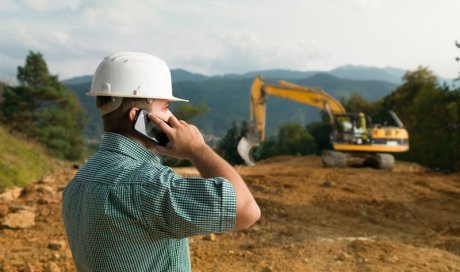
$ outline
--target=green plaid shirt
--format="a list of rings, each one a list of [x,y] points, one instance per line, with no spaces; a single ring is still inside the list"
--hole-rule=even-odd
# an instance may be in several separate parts
[[[63,219],[74,261],[77,271],[190,271],[190,261],[187,236],[234,230],[236,218],[236,196],[232,186],[228,181],[220,177],[210,179],[196,178],[183,178],[168,167],[162,165],[159,158],[137,142],[118,134],[105,133],[99,150],[79,171],[63,192]]]

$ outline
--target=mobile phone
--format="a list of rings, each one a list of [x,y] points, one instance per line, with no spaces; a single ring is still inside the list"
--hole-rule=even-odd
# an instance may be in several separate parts
[[[149,111],[142,109],[137,112],[133,128],[137,133],[144,136],[149,139],[153,142],[157,144],[162,146],[166,146],[169,140],[165,133],[152,122],[148,118]],[[165,123],[169,125],[166,121]]]

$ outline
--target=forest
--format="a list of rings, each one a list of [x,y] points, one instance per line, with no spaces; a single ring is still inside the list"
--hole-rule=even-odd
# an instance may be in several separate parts
[[[403,78],[403,83],[388,95],[374,102],[370,102],[355,92],[348,99],[342,99],[342,103],[348,112],[362,112],[372,117],[373,122],[382,124],[386,123],[389,109],[397,112],[410,135],[410,148],[409,152],[398,155],[397,159],[415,162],[434,170],[443,171],[460,171],[460,89],[438,84],[436,75],[426,67],[419,67],[414,71],[407,71]],[[287,123],[280,126],[277,134],[266,139],[255,151],[254,156],[256,160],[263,159],[278,155],[299,155],[320,154],[321,150],[330,149],[329,136],[330,130],[327,120],[327,115],[323,114],[323,122],[314,122],[304,126],[294,123]],[[233,163],[238,164],[243,163],[235,150],[240,138],[246,134],[248,124],[235,122],[218,144],[218,148],[225,158]]]

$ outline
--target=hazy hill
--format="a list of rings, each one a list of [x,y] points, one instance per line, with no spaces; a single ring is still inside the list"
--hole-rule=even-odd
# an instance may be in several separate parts
[[[175,82],[186,81],[203,81],[209,79],[209,77],[198,73],[194,73],[181,69],[173,69],[171,70],[171,74],[172,80]],[[92,75],[83,75],[85,76],[81,76],[69,79],[63,80],[61,82],[66,85],[77,85],[90,83],[92,79]]]
[[[363,66],[351,65],[346,65],[333,69],[329,73],[338,77],[359,80],[374,80],[376,79],[393,83],[398,84],[402,83],[402,78],[406,70],[395,68],[386,67],[388,68],[380,68]]]
[[[173,82],[188,81],[203,81],[208,79],[209,77],[198,73],[194,73],[181,69],[172,69],[171,72],[171,77]]]
[[[92,80],[92,76],[90,75],[85,75],[83,76],[75,77],[70,79],[62,80],[61,83],[65,85],[73,85],[86,84]]]
[[[301,85],[312,86],[318,86],[324,89],[328,93],[337,98],[348,97],[353,91],[357,92],[369,101],[374,101],[388,94],[398,85],[390,82],[379,80],[356,80],[340,78],[328,73],[317,73],[310,77],[302,79],[294,80],[292,81]]]
[[[96,107],[95,102],[95,97],[88,96],[85,94],[89,91],[91,83],[91,76],[87,76],[89,80],[84,83],[76,84],[75,85],[67,84],[66,81],[63,81],[64,84],[75,93],[83,107],[88,113],[89,118],[87,124],[85,128],[85,134],[89,140],[93,140],[99,138],[103,131],[102,127],[102,123],[100,119],[99,113]]]
[[[248,78],[212,79],[201,82],[179,82],[174,84],[174,88],[176,95],[186,98],[195,103],[205,102],[211,111],[205,116],[196,119],[196,121],[206,132],[221,136],[230,126],[232,121],[238,121],[247,120],[249,115],[249,93],[253,78]],[[390,93],[397,85],[381,81],[358,81],[338,78],[328,74],[320,73],[304,79],[290,79],[291,82],[306,86],[319,86],[336,98],[347,97],[354,91],[358,92],[367,99],[373,101]],[[290,121],[304,124],[313,121],[320,120],[319,110],[308,106],[276,97],[270,96],[267,99],[267,133],[271,134],[275,133],[280,124]]]
[[[258,75],[259,75],[265,78],[274,78],[288,80],[304,78],[311,76],[320,72],[318,71],[300,71],[281,69],[271,69],[273,70],[253,71],[242,74],[228,74],[219,76],[215,76],[212,78],[253,78]]]
[[[266,81],[283,79],[300,85],[320,87],[336,98],[348,97],[354,90],[367,99],[373,101],[388,94],[396,88],[397,84],[379,80],[356,80],[337,77],[328,73],[303,72],[284,70],[273,70],[247,73],[240,75],[206,76],[175,69],[172,73],[174,92],[176,96],[188,99],[194,104],[204,103],[211,109],[206,115],[193,120],[206,134],[213,134],[221,137],[228,129],[233,121],[240,122],[249,118],[249,93],[251,84],[256,74],[262,74]],[[268,97],[267,104],[267,134],[275,133],[280,124],[290,121],[303,124],[320,119],[319,110],[300,104],[275,97]],[[84,107],[88,110],[92,119],[87,127],[86,132],[89,138],[97,139],[102,131],[98,113],[94,104],[96,98],[86,96],[85,93],[89,90],[90,84],[89,79],[86,83],[74,84],[68,84],[73,81],[65,80],[65,84],[76,93]]]
[[[306,78],[318,73],[327,73],[342,78],[354,80],[374,80],[385,81],[397,84],[401,84],[401,79],[405,72],[403,69],[386,67],[388,68],[381,68],[365,66],[351,65],[344,65],[329,71],[299,71],[284,69],[276,69],[257,71],[252,71],[241,74],[230,74],[207,76],[202,74],[189,72],[183,69],[172,69],[171,72],[172,80],[175,82],[188,81],[204,81],[213,78],[213,79],[246,78],[253,78],[257,75],[260,75],[266,78],[285,79],[283,80],[301,79]],[[62,80],[62,83],[68,85],[76,85],[89,82],[92,80],[90,74],[69,79]]]

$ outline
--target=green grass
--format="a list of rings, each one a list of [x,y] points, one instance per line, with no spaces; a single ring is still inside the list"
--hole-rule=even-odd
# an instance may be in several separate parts
[[[4,127],[0,127],[0,191],[5,188],[16,186],[23,187],[32,182],[37,180],[53,169],[56,164],[56,160],[49,156],[44,148],[38,144],[17,135],[9,133]]]

